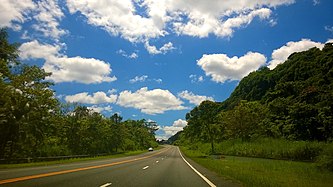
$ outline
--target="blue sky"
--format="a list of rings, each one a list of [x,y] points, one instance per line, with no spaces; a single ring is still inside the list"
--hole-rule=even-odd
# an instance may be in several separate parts
[[[157,138],[168,138],[186,125],[185,114],[204,100],[225,101],[243,77],[263,66],[267,66],[271,69],[284,62],[291,53],[306,50],[312,47],[322,48],[324,44],[333,39],[333,2],[329,0],[241,0],[217,0],[213,1],[199,0],[103,0],[96,1],[82,0],[62,0],[58,1],[44,0],[37,1],[27,0],[0,0],[0,26],[9,28],[10,41],[22,43],[19,49],[21,61],[28,64],[36,64],[53,74],[47,79],[55,83],[53,87],[57,98],[64,102],[74,102],[82,104],[107,116],[118,113],[125,119],[143,119],[156,121],[161,129],[157,133]]]

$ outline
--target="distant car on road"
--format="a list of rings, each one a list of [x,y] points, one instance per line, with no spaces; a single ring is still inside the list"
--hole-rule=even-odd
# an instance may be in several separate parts
[[[149,151],[153,151],[153,148],[151,147],[147,150]]]

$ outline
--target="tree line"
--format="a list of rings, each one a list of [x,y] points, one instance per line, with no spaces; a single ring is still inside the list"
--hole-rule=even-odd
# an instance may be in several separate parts
[[[157,145],[154,135],[157,128],[157,123],[144,120],[129,120],[123,121],[121,116],[115,114],[110,117],[106,117],[83,106],[72,104],[64,104],[56,99],[54,91],[50,87],[54,84],[44,79],[51,74],[36,66],[31,66],[23,64],[19,61],[18,48],[19,44],[15,43],[12,44],[8,42],[8,33],[3,27],[0,31],[0,137],[0,159],[65,155],[70,155],[87,154],[91,155],[100,154],[105,154],[123,151],[145,149],[149,147]]]
[[[285,63],[279,65],[273,70],[263,67],[242,79],[229,98],[222,102],[205,101],[185,115],[188,124],[178,139],[183,143],[200,142],[210,142],[212,152],[214,152],[214,143],[229,140],[239,139],[243,141],[250,141],[264,137],[297,141],[315,141],[332,142],[333,138],[333,47],[332,43],[327,43],[322,50],[315,48],[310,49],[307,51],[291,54]]]

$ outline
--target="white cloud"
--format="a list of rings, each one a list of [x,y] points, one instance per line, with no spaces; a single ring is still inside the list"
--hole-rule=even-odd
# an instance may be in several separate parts
[[[192,74],[188,77],[191,79],[191,83],[197,83],[205,81],[204,80],[203,76],[200,76]]]
[[[320,0],[313,0],[313,5],[315,6],[319,4],[320,4]]]
[[[183,91],[179,93],[178,94],[178,95],[180,98],[188,100],[189,102],[193,104],[198,105],[202,102],[206,100],[214,101],[215,100],[211,97],[196,95],[191,92],[187,91],[189,90],[184,90],[186,91]]]
[[[67,0],[67,5],[71,14],[79,12],[86,17],[89,24],[102,28],[115,36],[119,35],[123,38],[131,42],[140,42],[144,43],[147,50],[150,54],[162,54],[174,48],[171,43],[167,43],[159,49],[155,46],[149,44],[150,40],[168,35],[172,32],[181,35],[187,35],[201,37],[208,37],[210,33],[220,37],[231,37],[235,29],[247,26],[256,18],[263,20],[268,20],[268,24],[275,25],[276,21],[271,18],[272,10],[278,6],[293,4],[296,0],[272,0],[268,1],[256,0],[228,1],[222,0],[211,1],[208,3],[204,0],[143,0],[125,0],[121,1],[113,0],[101,0],[97,1],[83,0],[79,1],[75,0]]]
[[[328,31],[333,34],[333,26],[326,26],[324,27],[326,31]]]
[[[49,39],[54,39],[58,42],[60,37],[69,32],[60,28],[59,27],[59,23],[64,17],[64,15],[56,0],[43,0],[39,1],[23,0],[3,0],[0,4],[0,27],[9,27],[15,30],[21,30],[22,26],[21,24],[25,22],[34,20],[36,22],[31,22],[31,27],[35,30],[39,32],[45,37]],[[27,35],[30,33],[24,32],[22,38],[29,38],[32,37]]]
[[[160,84],[164,81],[160,78],[156,79],[153,80],[158,83],[159,84]]]
[[[94,104],[111,103],[115,103],[117,99],[117,95],[111,95],[113,94],[108,95],[105,93],[100,91],[98,92],[93,93],[93,95],[88,95],[88,93],[86,92],[80,93],[73,95],[68,95],[65,97],[65,101],[73,103],[73,102],[77,103],[90,104]]]
[[[125,57],[130,59],[134,59],[138,58],[138,56],[137,52],[133,52],[130,54],[127,53],[123,50],[121,49],[117,51],[117,54],[119,54]]]
[[[165,139],[165,140],[174,135],[178,132],[183,130],[183,128],[187,125],[187,121],[181,119],[177,119],[179,120],[174,121],[172,126],[165,126],[159,127],[160,135],[157,136],[158,139]]]
[[[67,0],[67,5],[69,9],[72,14],[79,12],[87,17],[88,23],[96,26],[101,27],[110,33],[115,36],[119,35],[125,39],[132,42],[145,41],[150,38],[155,38],[166,35],[163,29],[164,25],[160,25],[155,24],[154,20],[140,15],[136,11],[135,6],[131,0],[124,0],[120,1],[116,0],[101,0],[97,1],[83,0],[78,1],[76,0]]]
[[[112,107],[110,105],[106,106],[100,106],[94,105],[86,108],[93,110],[95,112],[96,112],[100,113],[105,111],[106,112],[112,112]]]
[[[117,92],[117,90],[115,89],[110,89],[112,90],[108,90],[107,93],[109,94],[113,94]]]
[[[43,1],[38,1],[36,4],[37,8],[35,10],[36,14],[33,16],[37,23],[32,25],[33,28],[37,31],[41,32],[44,36],[49,38],[49,37],[53,38],[57,40],[63,35],[69,32],[67,31],[59,28],[59,22],[64,16],[64,15],[60,7],[58,6],[57,1],[51,0],[45,0]]]
[[[148,41],[145,42],[145,47],[147,50],[149,54],[154,54],[152,55],[160,54],[164,54],[171,50],[176,49],[172,46],[174,45],[170,42],[169,42],[165,44],[161,47],[158,50],[156,46],[150,45]]]
[[[175,121],[174,122],[172,126],[177,127],[185,127],[187,125],[187,121],[185,120],[179,119]]]
[[[40,44],[37,40],[33,40],[33,41],[25,43],[22,44],[19,48],[20,53],[20,57],[23,59],[33,59],[37,58],[42,59],[49,59],[52,57],[60,56],[62,55],[58,52],[61,50],[61,46],[59,45]]]
[[[116,76],[110,77],[111,71],[110,65],[103,61],[96,59],[92,58],[74,57],[68,57],[60,53],[62,46],[56,45],[42,44],[35,40],[23,44],[19,47],[20,55],[21,59],[44,59],[45,62],[42,68],[47,72],[51,72],[52,74],[48,79],[53,81],[57,83],[62,82],[76,82],[88,84],[92,83],[111,82],[117,80]]]
[[[126,90],[121,92],[118,97],[117,104],[124,107],[130,107],[134,108],[139,109],[144,113],[149,114],[161,114],[165,112],[165,111],[174,110],[182,110],[187,109],[186,107],[182,106],[183,102],[174,96],[170,91],[166,90],[158,89],[150,90],[149,91],[147,87],[143,87],[135,92],[128,91]]]
[[[135,76],[134,78],[129,80],[130,83],[142,82],[147,81],[145,80],[149,77],[146,75],[141,76],[139,77],[140,76]]]
[[[17,28],[17,24],[13,22],[15,22],[24,23],[26,20],[25,16],[31,9],[35,8],[35,5],[32,0],[2,0],[0,4],[0,27],[6,27]]]
[[[228,80],[240,80],[251,72],[257,70],[260,66],[264,65],[266,61],[266,57],[259,53],[253,52],[249,52],[241,57],[235,57],[230,58],[225,54],[217,54],[203,55],[202,58],[197,61],[197,63],[205,72],[206,76],[211,76],[213,81],[222,83]]]
[[[292,41],[283,46],[278,49],[274,50],[272,54],[272,59],[269,63],[268,67],[271,69],[274,69],[277,65],[282,63],[286,61],[287,59],[292,53],[297,52],[305,51],[311,48],[316,47],[322,49],[324,46],[325,45],[319,42],[314,42],[308,39],[302,39],[301,41],[295,42]]]
[[[259,17],[261,19],[268,19],[271,14],[271,10],[267,8],[262,8],[257,10],[253,10],[249,12],[238,14],[238,16],[226,18],[223,22],[218,18],[221,15],[215,16],[210,13],[204,14],[201,12],[193,12],[189,13],[190,22],[185,23],[181,22],[177,22],[173,23],[176,33],[199,37],[208,37],[209,34],[212,33],[220,37],[228,37],[232,36],[235,28],[239,28],[246,25],[250,24],[255,17]]]
[[[141,76],[136,76],[132,79],[129,80],[129,82],[133,84],[133,83],[142,82],[149,81],[153,81],[159,84],[160,84],[164,81],[163,80],[159,78],[157,79],[148,79],[148,76],[147,75],[143,75]]]

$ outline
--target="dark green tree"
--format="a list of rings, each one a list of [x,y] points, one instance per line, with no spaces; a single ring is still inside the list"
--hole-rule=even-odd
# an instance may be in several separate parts
[[[221,111],[221,107],[220,104],[212,101],[203,101],[200,105],[194,108],[193,110],[186,114],[186,119],[188,123],[188,124],[184,131],[185,135],[199,138],[204,140],[210,142],[211,146],[211,152],[215,154],[215,150],[214,143],[218,137],[221,133],[221,126],[219,122],[218,122],[216,118],[217,114]]]

